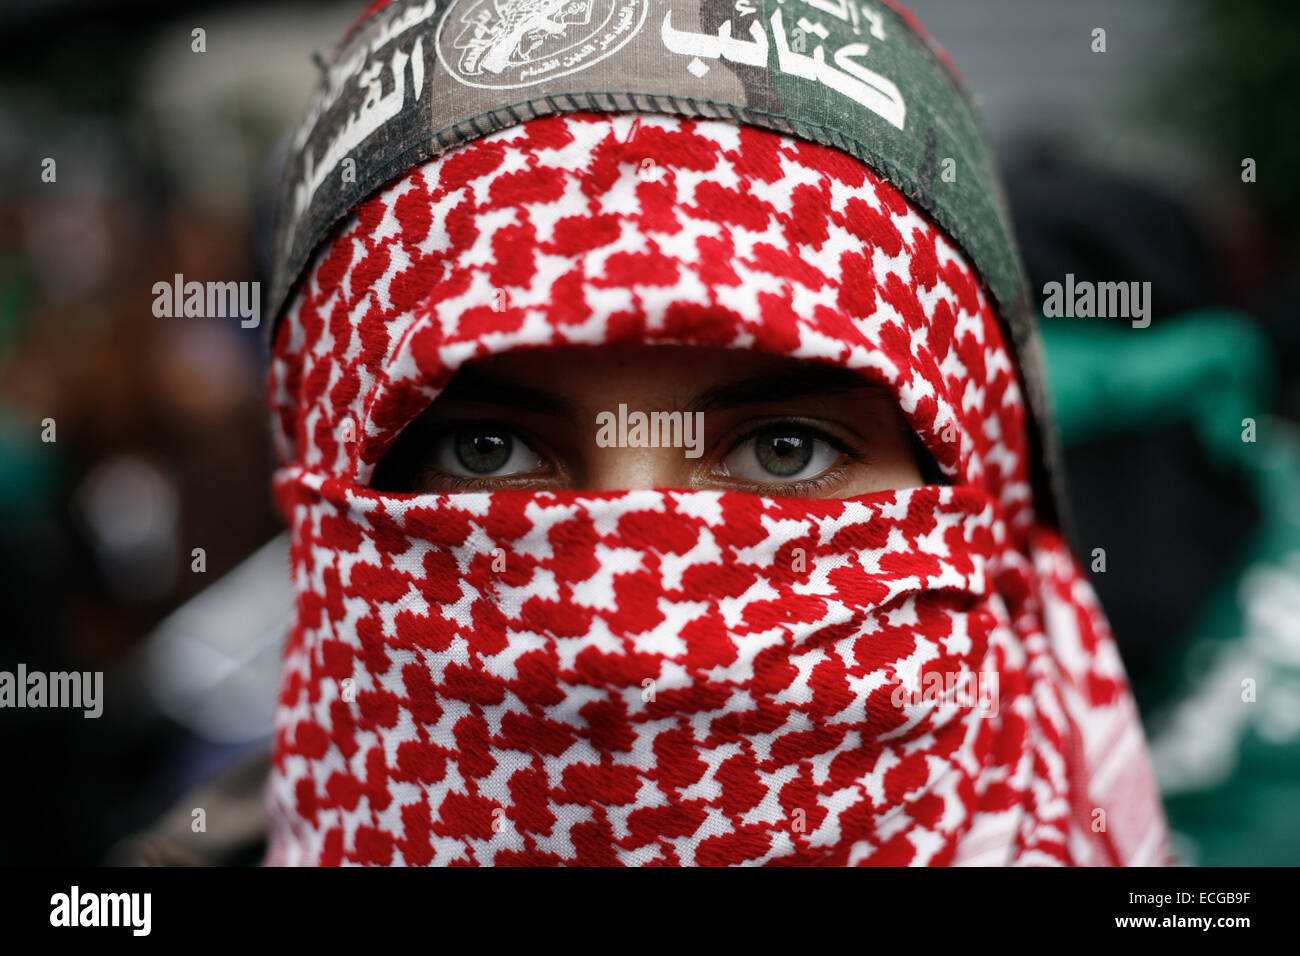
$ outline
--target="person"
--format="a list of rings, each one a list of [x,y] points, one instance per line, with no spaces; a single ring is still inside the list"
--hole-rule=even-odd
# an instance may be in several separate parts
[[[296,273],[273,336],[270,390],[277,452],[276,501],[289,526],[295,618],[285,649],[268,788],[268,865],[751,865],[1154,864],[1168,859],[1162,811],[1122,664],[1102,613],[1035,483],[1025,363],[968,245],[869,164],[837,147],[735,119],[643,111],[572,109],[524,119],[406,163],[376,191],[360,195]]]

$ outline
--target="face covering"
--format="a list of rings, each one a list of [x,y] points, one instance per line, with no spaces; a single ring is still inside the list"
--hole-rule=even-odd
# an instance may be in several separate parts
[[[985,291],[960,249],[897,191],[839,150],[723,120],[578,113],[534,119],[424,161],[360,206],[313,261],[277,331],[270,382],[279,457],[276,499],[291,528],[296,618],[285,650],[270,790],[272,865],[1156,864],[1167,860],[1165,828],[1139,722],[1116,648],[1092,591],[1056,531],[1037,521],[1026,466],[1025,410],[1016,370]],[[383,454],[468,360],[519,348],[600,344],[686,345],[746,349],[849,367],[890,392],[948,482],[829,501],[710,491],[379,493],[367,485]]]

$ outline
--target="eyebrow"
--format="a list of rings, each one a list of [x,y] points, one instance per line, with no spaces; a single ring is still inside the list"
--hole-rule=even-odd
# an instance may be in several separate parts
[[[682,410],[690,412],[709,412],[740,407],[861,391],[885,394],[881,388],[852,369],[821,363],[810,363],[802,366],[760,373],[709,388],[689,401]],[[521,385],[469,366],[463,366],[438,398],[459,401],[523,408],[536,413],[570,417],[576,417],[575,406],[563,397],[544,389]]]
[[[564,398],[546,390],[517,384],[507,379],[496,377],[469,366],[462,366],[439,396],[439,400],[444,399],[523,408],[539,413],[572,417],[576,414],[574,406]]]
[[[812,363],[796,368],[782,369],[776,372],[763,373],[709,388],[689,403],[688,411],[713,411],[741,406],[785,401],[857,391],[883,392],[880,388],[852,369],[821,363]]]

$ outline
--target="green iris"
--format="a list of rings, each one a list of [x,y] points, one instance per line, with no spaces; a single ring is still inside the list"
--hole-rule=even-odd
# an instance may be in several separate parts
[[[513,450],[513,442],[509,432],[504,430],[493,430],[480,427],[475,429],[458,432],[455,437],[454,448],[457,459],[467,471],[477,474],[490,474],[499,470],[510,460]]]
[[[811,460],[814,450],[814,442],[807,434],[782,430],[761,433],[754,438],[754,447],[757,460],[766,471],[777,477],[787,477],[797,474],[805,468]]]

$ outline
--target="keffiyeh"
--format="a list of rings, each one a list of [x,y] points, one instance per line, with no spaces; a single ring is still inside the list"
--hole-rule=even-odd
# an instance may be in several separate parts
[[[276,333],[270,384],[279,458],[276,499],[291,528],[296,619],[286,647],[270,793],[272,864],[548,865],[1153,864],[1166,860],[1165,828],[1140,726],[1116,647],[1091,589],[1056,531],[1037,520],[1028,478],[1024,404],[1014,362],[978,274],[938,227],[862,163],[830,147],[723,120],[579,112],[531,120],[455,148],[415,167],[359,206],[313,260]],[[890,392],[948,482],[833,501],[698,490],[390,494],[367,487],[383,454],[468,360],[517,349],[606,343],[740,348],[848,367]]]

